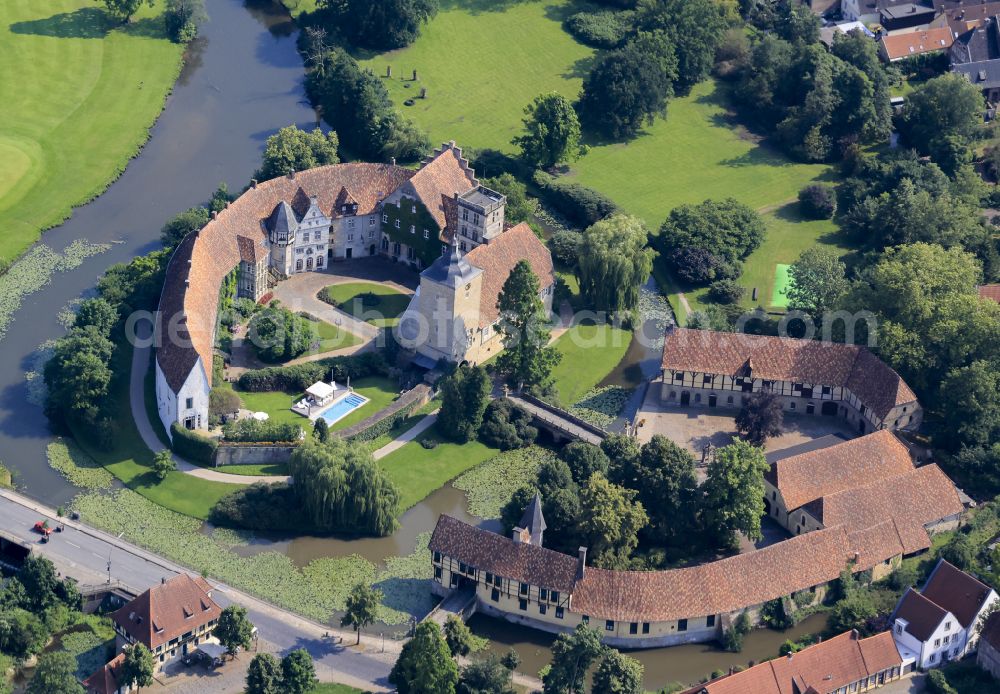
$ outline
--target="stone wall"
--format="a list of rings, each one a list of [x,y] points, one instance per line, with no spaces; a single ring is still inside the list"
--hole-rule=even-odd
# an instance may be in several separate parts
[[[296,447],[285,444],[278,445],[268,444],[252,444],[236,445],[221,443],[216,451],[213,460],[214,466],[239,465],[255,465],[287,463]]]

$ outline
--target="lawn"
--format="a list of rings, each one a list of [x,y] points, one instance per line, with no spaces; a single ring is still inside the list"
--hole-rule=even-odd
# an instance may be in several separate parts
[[[178,471],[169,473],[165,480],[158,482],[151,469],[154,455],[142,440],[135,426],[129,403],[128,374],[132,356],[131,349],[116,351],[112,364],[115,373],[114,388],[111,394],[118,412],[116,419],[118,425],[114,448],[107,452],[87,443],[81,436],[75,437],[81,448],[98,463],[102,465],[129,488],[164,508],[199,519],[206,519],[211,509],[220,498],[237,490],[241,486],[203,480]]]
[[[454,478],[497,454],[496,450],[476,441],[460,445],[447,440],[433,427],[419,438],[437,441],[435,448],[427,449],[418,441],[411,442],[377,462],[401,491],[400,513],[405,511]]]
[[[182,47],[163,38],[160,0],[153,9],[144,5],[129,27],[111,29],[100,6],[91,0],[5,0],[0,3],[0,145],[0,258],[10,259],[24,251],[45,230],[68,218],[72,208],[96,196],[120,173],[145,140],[181,67]]]
[[[360,690],[346,685],[333,683],[319,683],[310,690],[308,694],[364,694],[363,690]]]
[[[422,28],[421,36],[411,46],[361,61],[379,75],[385,75],[387,65],[392,67],[393,77],[385,80],[392,98],[402,112],[428,131],[433,142],[457,141],[463,147],[513,150],[510,140],[520,131],[523,110],[538,94],[556,91],[574,100],[592,60],[593,50],[581,44],[562,29],[562,20],[581,7],[564,0],[533,0],[518,2],[479,0],[443,0],[439,14]],[[419,99],[420,88],[427,88],[427,99]],[[418,71],[418,82],[410,82],[414,68]],[[406,99],[415,99],[414,106],[404,106]]]
[[[623,358],[631,342],[632,332],[608,325],[580,324],[571,328],[554,343],[554,347],[562,354],[562,359],[552,373],[561,403],[566,407],[574,404],[601,381]]]
[[[356,392],[368,398],[369,402],[355,410],[334,424],[330,429],[339,430],[348,427],[367,418],[385,407],[397,397],[399,391],[395,381],[382,377],[373,376],[355,380],[351,385]],[[305,427],[310,426],[307,419],[291,411],[290,407],[297,400],[301,398],[301,394],[294,396],[281,391],[249,392],[236,390],[246,409],[254,411],[268,412],[272,421],[295,423]]]
[[[309,355],[326,353],[331,351],[355,346],[361,343],[362,339],[350,332],[324,321],[309,321],[315,331],[315,339],[319,339],[319,348],[308,352]]]
[[[323,300],[333,303],[341,310],[376,327],[390,327],[398,324],[398,318],[408,306],[411,299],[411,295],[400,292],[386,285],[364,282],[353,282],[342,284],[331,285],[321,290],[320,296]]]

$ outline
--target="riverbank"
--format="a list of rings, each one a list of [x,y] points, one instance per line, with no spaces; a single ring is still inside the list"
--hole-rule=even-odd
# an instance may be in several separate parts
[[[147,141],[182,68],[184,47],[167,39],[161,17],[163,1],[142,8],[128,25],[115,27],[104,11],[90,0],[53,0],[45,3],[13,0],[0,4],[0,43],[7,47],[0,57],[0,113],[0,260],[9,262],[23,254],[44,232],[68,219],[74,208],[96,198],[118,178]]]

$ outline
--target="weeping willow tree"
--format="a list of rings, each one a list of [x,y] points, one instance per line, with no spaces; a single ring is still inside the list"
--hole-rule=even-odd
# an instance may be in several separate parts
[[[629,311],[637,307],[640,286],[647,280],[652,268],[652,251],[646,246],[648,233],[642,221],[636,217],[617,213],[592,225],[583,233],[577,260],[576,273],[582,295],[592,309],[612,313]]]
[[[320,529],[339,532],[352,532],[384,536],[392,533],[397,527],[396,515],[400,497],[397,489],[376,464],[367,448],[352,444],[336,436],[332,436],[325,442],[309,437],[296,449],[289,462],[289,470],[294,480],[293,490],[309,519]]]

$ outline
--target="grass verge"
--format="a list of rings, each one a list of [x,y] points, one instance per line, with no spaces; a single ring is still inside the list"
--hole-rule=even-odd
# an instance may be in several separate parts
[[[408,306],[411,299],[411,295],[400,292],[389,286],[366,282],[354,282],[327,286],[320,293],[320,299],[334,304],[341,310],[358,319],[378,327],[390,327],[398,324],[398,318]]]
[[[555,341],[554,346],[563,357],[552,373],[560,401],[566,405],[575,403],[600,382],[623,358],[631,342],[632,332],[609,325],[579,324],[572,327]]]

